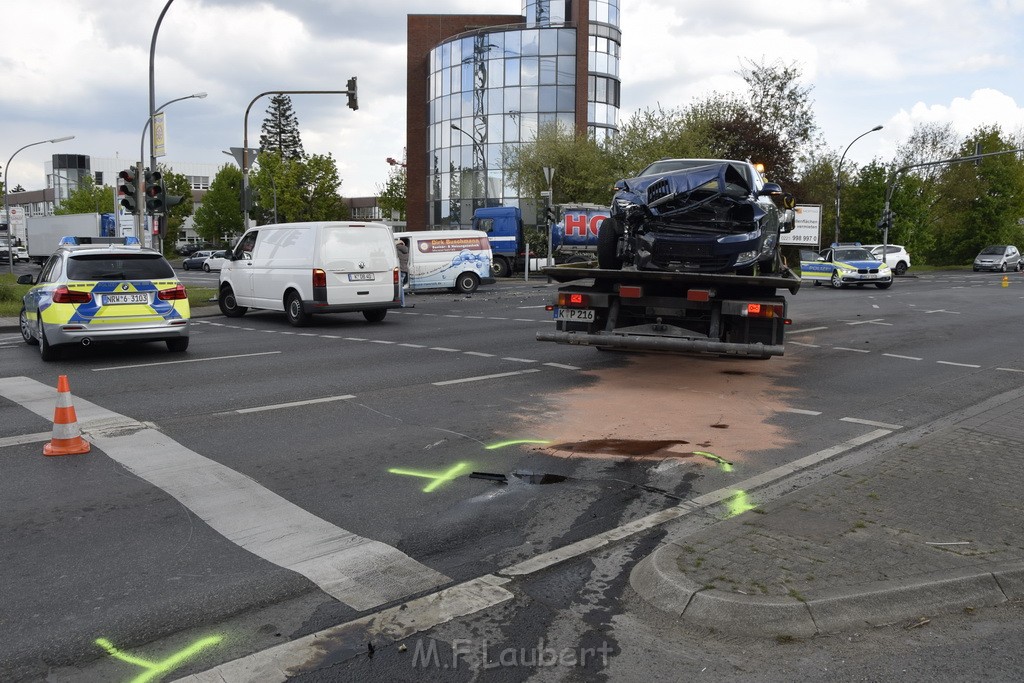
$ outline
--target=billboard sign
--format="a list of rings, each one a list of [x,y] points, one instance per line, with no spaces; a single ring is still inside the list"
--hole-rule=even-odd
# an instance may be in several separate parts
[[[796,215],[794,231],[780,235],[780,244],[785,245],[818,246],[820,241],[821,221],[821,205],[797,205],[794,210]]]

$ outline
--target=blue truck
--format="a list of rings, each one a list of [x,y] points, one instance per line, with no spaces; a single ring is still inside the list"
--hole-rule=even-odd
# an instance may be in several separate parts
[[[596,259],[600,224],[610,215],[607,207],[590,204],[566,204],[559,207],[559,222],[552,227],[552,253],[556,263],[582,263]],[[493,255],[492,272],[493,277],[505,277],[516,271],[523,269],[526,248],[522,215],[519,208],[501,206],[476,209],[473,218],[473,229],[487,233]]]

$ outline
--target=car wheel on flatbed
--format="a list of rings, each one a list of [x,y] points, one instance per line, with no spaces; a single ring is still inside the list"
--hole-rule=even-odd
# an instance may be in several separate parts
[[[624,231],[618,220],[610,217],[601,222],[598,231],[598,241],[597,248],[598,264],[600,269],[621,270],[623,263],[622,259],[617,255],[618,242]]]

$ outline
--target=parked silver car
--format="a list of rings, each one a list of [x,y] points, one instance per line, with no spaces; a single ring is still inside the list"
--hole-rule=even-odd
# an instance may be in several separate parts
[[[885,261],[897,276],[903,276],[911,266],[911,261],[910,256],[904,246],[890,244],[884,246],[885,250]],[[883,245],[877,244],[863,246],[871,252],[873,256],[881,260],[882,255]]]
[[[1015,245],[990,245],[982,250],[975,259],[973,265],[974,273],[983,270],[1005,272],[1009,270],[1019,271],[1024,269],[1024,264],[1021,259],[1021,254]]]

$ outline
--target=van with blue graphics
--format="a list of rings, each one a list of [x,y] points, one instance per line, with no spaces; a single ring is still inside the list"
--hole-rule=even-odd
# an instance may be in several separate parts
[[[491,275],[492,253],[487,234],[476,230],[441,230],[437,231],[414,231],[394,233],[394,237],[405,242],[409,249],[409,287],[411,291],[446,288],[465,293],[472,293],[481,284],[492,284],[496,281]]]
[[[254,227],[247,230],[225,259],[220,272],[219,305],[224,316],[241,317],[249,308],[282,311],[293,326],[307,325],[315,313],[360,312],[368,322],[382,322],[389,308],[399,308],[399,265],[390,227],[381,223],[323,221],[277,224]]]

